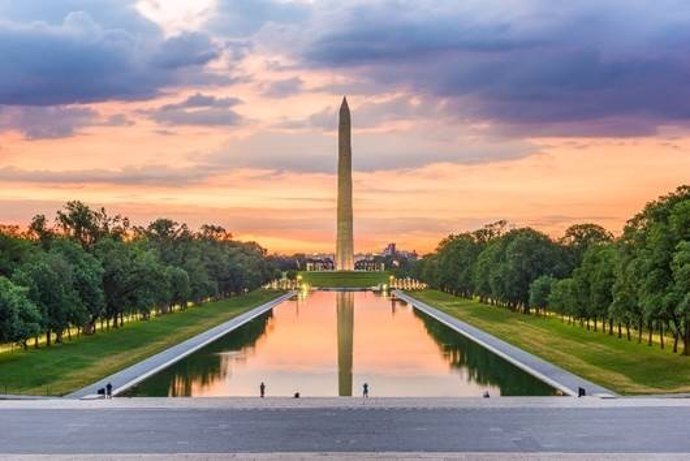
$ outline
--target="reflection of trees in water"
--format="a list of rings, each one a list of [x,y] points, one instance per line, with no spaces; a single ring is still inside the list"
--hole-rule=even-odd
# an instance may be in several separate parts
[[[493,353],[432,318],[414,309],[415,316],[421,319],[427,331],[437,344],[443,353],[444,357],[453,368],[464,369],[468,380],[482,385],[499,387],[502,395],[508,396],[531,395],[553,395],[557,392],[552,388],[538,379],[519,369]]]
[[[232,365],[237,362],[246,361],[247,357],[254,349],[256,343],[272,329],[272,311],[269,311],[207,346],[183,359],[124,393],[127,396],[191,396],[194,388],[205,388],[232,375]]]

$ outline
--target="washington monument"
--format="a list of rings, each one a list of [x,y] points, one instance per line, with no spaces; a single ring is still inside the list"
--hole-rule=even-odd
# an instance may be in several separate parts
[[[339,113],[338,150],[338,191],[337,214],[336,270],[343,271],[354,271],[353,230],[352,182],[351,124],[350,113],[346,98],[344,96]]]

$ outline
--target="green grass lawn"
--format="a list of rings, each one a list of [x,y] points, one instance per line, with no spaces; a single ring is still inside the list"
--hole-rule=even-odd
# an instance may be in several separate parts
[[[690,357],[672,353],[671,347],[661,351],[658,345],[650,347],[636,342],[636,337],[631,341],[588,330],[579,326],[569,325],[554,317],[547,318],[515,313],[503,308],[487,306],[476,301],[459,298],[437,291],[430,290],[422,292],[412,292],[408,294],[441,310],[574,373],[622,394],[637,394],[690,392]]]
[[[83,336],[56,346],[25,351],[17,350],[0,354],[0,393],[9,393],[43,395],[62,395],[80,388],[215,326],[282,294],[274,291],[256,291],[243,296],[209,303],[147,321],[133,322],[125,325],[123,329],[100,332],[93,336]]]
[[[375,286],[379,284],[388,283],[390,274],[389,272],[365,272],[335,271],[313,272],[302,271],[298,274],[302,277],[302,281],[314,287],[324,288],[329,287],[352,288],[367,288]]]

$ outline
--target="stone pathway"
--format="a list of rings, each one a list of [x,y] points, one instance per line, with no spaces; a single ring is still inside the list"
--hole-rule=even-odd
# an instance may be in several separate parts
[[[519,454],[505,459],[679,459],[678,454],[690,454],[690,439],[687,434],[688,406],[685,400],[653,399],[608,399],[563,397],[538,400],[522,405],[515,399],[466,399],[455,406],[434,407],[432,402],[415,401],[406,407],[381,398],[373,405],[359,401],[359,405],[329,407],[321,400],[288,403],[289,399],[255,399],[255,407],[239,407],[236,399],[207,399],[176,404],[177,399],[118,399],[99,401],[55,400],[63,407],[52,409],[45,406],[50,402],[15,402],[13,409],[0,401],[0,460],[14,455],[51,454],[77,460],[81,454],[110,456],[117,455],[114,459],[148,459],[137,455],[168,455],[170,460],[175,453],[199,454],[193,459],[234,459],[223,453],[244,453],[235,459],[354,459],[412,459],[424,452],[427,459],[473,459],[500,459],[496,453]],[[467,453],[464,457],[449,453]]]
[[[553,453],[536,453],[532,454],[518,453],[370,453],[363,452],[355,453],[340,453],[325,452],[321,453],[236,453],[214,454],[175,454],[155,455],[145,454],[123,455],[12,455],[4,456],[2,460],[9,461],[85,461],[95,459],[102,461],[260,461],[354,461],[365,460],[382,461],[405,460],[442,461],[548,461],[554,460],[573,461],[609,461],[618,460],[641,461],[675,461],[690,460],[690,455],[684,454],[633,454],[629,453],[617,454],[607,454],[595,453],[589,454]]]

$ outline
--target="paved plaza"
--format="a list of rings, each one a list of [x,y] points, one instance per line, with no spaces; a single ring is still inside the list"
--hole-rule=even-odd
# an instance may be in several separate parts
[[[690,438],[687,434],[687,423],[690,418],[690,402],[684,399],[619,399],[605,400],[592,398],[545,397],[541,398],[443,399],[370,399],[366,401],[357,398],[309,399],[272,398],[266,399],[119,399],[95,401],[57,400],[0,402],[0,454],[132,454],[200,453],[209,455],[227,453],[419,453],[502,453],[506,454],[565,453],[584,455],[595,453],[626,454],[690,454]]]

